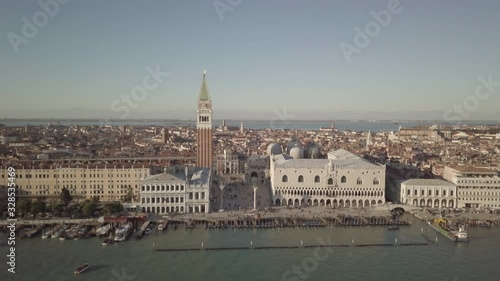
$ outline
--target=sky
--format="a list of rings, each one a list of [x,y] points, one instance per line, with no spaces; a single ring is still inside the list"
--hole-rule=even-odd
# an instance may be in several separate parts
[[[207,83],[213,103],[214,118],[270,119],[291,116],[296,119],[437,119],[500,120],[500,31],[500,0],[468,1],[460,0],[384,0],[349,1],[247,0],[134,1],[128,0],[58,0],[6,0],[0,2],[0,118],[137,118],[194,119],[203,70],[207,70]]]

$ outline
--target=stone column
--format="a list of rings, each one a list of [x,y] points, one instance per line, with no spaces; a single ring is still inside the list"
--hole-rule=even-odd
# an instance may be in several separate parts
[[[225,185],[221,182],[219,186],[220,190],[220,209],[218,210],[222,211],[224,210],[223,207],[223,190],[225,187]]]
[[[255,183],[253,186],[254,194],[254,210],[257,210],[257,192],[256,194],[258,187]]]

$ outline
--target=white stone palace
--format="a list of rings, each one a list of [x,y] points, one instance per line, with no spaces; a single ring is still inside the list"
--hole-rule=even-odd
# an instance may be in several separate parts
[[[302,148],[297,144],[289,149],[289,155],[283,154],[281,147],[277,144],[270,144],[267,151],[270,158],[270,174],[274,205],[303,206],[322,206],[363,208],[385,204],[385,166],[371,163],[345,150],[341,149],[328,153],[327,159],[302,159],[303,153]]]
[[[208,213],[210,209],[210,196],[211,170],[207,168],[195,168],[190,171],[186,168],[185,174],[174,174],[166,173],[150,176],[141,181],[140,204],[143,212],[160,214],[175,213]]]
[[[433,208],[453,208],[457,206],[457,187],[455,184],[439,179],[410,179],[401,183],[400,199],[401,203],[414,206]]]

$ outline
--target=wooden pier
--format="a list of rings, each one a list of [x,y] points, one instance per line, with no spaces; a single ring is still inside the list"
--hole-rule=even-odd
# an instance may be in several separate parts
[[[144,231],[148,228],[151,223],[151,221],[147,220],[149,221],[145,221],[137,232],[136,234],[136,238],[142,238],[143,234],[144,236]]]
[[[347,227],[372,226],[410,226],[408,222],[399,220],[395,220],[391,217],[372,217],[368,218],[348,216],[339,216],[337,217],[314,217],[310,218],[290,217],[259,218],[251,217],[244,217],[217,219],[207,219],[185,220],[180,219],[174,220],[170,220],[169,223],[174,225],[183,224],[188,228],[192,228],[201,225],[207,229],[232,228],[274,228],[297,227],[324,227],[328,226]]]
[[[263,250],[294,249],[307,248],[326,247],[331,248],[338,247],[336,248],[345,247],[382,247],[405,246],[427,246],[434,245],[434,243],[411,242],[409,243],[396,243],[392,244],[386,243],[360,244],[327,244],[305,245],[299,245],[277,246],[259,246],[237,247],[219,247],[207,248],[203,247],[197,248],[153,248],[154,251],[163,252],[176,252],[199,251],[218,251],[241,250]]]

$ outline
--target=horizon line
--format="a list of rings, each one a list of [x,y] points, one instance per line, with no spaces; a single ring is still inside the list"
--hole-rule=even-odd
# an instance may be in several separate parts
[[[265,119],[235,118],[218,118],[213,120],[222,121],[263,121],[286,122],[310,122],[314,121],[319,122],[346,122],[344,121],[353,122],[379,122],[383,121],[390,122],[400,122],[411,121],[448,123],[473,122],[477,121],[486,122],[500,122],[500,120],[490,119],[465,119],[456,122],[436,119],[386,119],[358,119],[354,118],[348,119],[298,119],[287,120]],[[130,121],[191,121],[196,122],[196,118],[192,118],[188,119],[184,118],[129,118],[124,119],[116,118],[46,118],[42,117],[28,118],[24,118],[2,117],[0,121],[26,121],[24,120],[33,121],[44,121],[48,120],[53,121],[115,121],[123,122]]]

